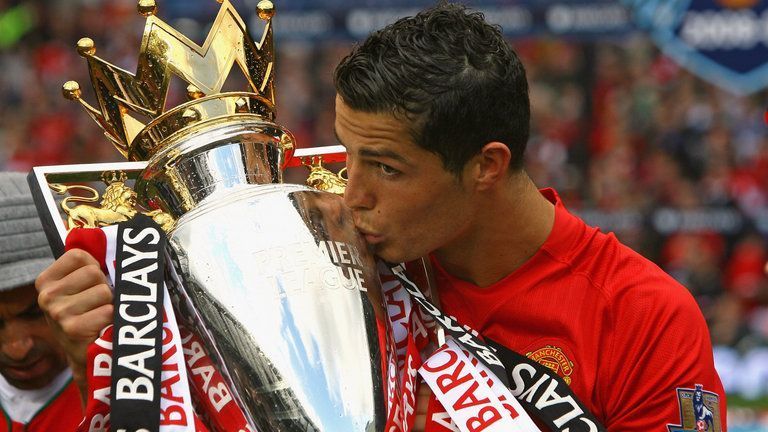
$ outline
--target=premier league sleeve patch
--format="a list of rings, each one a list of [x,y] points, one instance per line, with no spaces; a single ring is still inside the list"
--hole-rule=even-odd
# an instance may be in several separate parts
[[[704,390],[702,385],[696,384],[694,389],[682,388],[677,388],[677,396],[680,409],[681,424],[677,425],[667,424],[668,432],[722,432],[721,424],[718,394]]]

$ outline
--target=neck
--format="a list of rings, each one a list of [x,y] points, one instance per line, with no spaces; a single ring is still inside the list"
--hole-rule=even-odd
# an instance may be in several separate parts
[[[554,205],[541,195],[536,187],[524,171],[512,176],[508,183],[486,193],[479,202],[475,210],[474,223],[460,238],[435,252],[436,257],[444,269],[453,276],[472,283],[480,287],[486,287],[502,279],[517,269],[533,256],[544,243],[552,229],[554,221]]]

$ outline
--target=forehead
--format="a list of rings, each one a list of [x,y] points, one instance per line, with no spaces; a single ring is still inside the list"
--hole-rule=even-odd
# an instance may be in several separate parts
[[[351,108],[337,95],[336,104],[335,132],[342,144],[348,147],[353,146],[386,146],[398,151],[416,151],[421,149],[413,142],[411,134],[411,124],[406,120],[387,113],[374,113],[359,111]]]
[[[5,316],[11,316],[24,311],[30,306],[37,302],[37,292],[32,284],[1,292],[0,293],[0,317]]]

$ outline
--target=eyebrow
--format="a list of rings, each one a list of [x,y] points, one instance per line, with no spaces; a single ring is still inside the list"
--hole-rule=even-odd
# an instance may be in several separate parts
[[[42,313],[42,310],[36,300],[35,302],[30,304],[27,308],[18,314],[18,316],[33,314],[37,314],[38,312]]]
[[[412,165],[403,156],[397,153],[387,149],[372,149],[366,148],[358,151],[358,154],[363,157],[378,158],[389,158],[400,162],[407,165]],[[335,127],[334,128],[334,134],[339,144],[347,148],[347,145],[341,140]]]
[[[4,324],[7,319],[17,319],[20,317],[28,317],[32,315],[38,315],[38,314],[42,315],[42,310],[39,305],[36,301],[27,306],[24,310],[14,313],[10,316],[6,318],[0,318],[0,326]]]

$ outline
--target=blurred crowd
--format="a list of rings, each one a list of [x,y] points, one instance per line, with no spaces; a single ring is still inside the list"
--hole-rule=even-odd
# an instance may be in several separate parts
[[[616,234],[620,239],[654,261],[690,289],[698,301],[710,325],[713,343],[745,350],[768,343],[768,280],[764,273],[768,234],[768,141],[764,116],[768,93],[737,97],[704,82],[663,56],[646,37],[639,35],[622,40],[583,44],[555,40],[512,41],[525,59],[531,84],[534,133],[529,145],[528,170],[539,184],[556,187],[569,205],[590,222]]]
[[[738,97],[706,83],[662,55],[648,38],[639,33],[614,40],[575,40],[544,38],[510,40],[527,66],[531,88],[533,126],[527,159],[527,169],[538,185],[555,187],[570,208],[647,256],[688,287],[698,301],[710,325],[713,343],[739,354],[768,345],[768,282],[763,269],[768,257],[768,147],[764,115],[768,102],[768,92]],[[98,1],[0,0],[0,139],[0,170],[26,170],[36,165],[117,161],[120,157],[82,108],[60,96],[62,82],[74,79],[84,88],[84,99],[94,103],[85,61],[75,51],[76,40],[86,35],[95,41],[98,55],[130,71],[134,71],[144,19],[135,12],[135,0]],[[351,41],[306,41],[278,40],[278,121],[294,132],[301,146],[334,145],[332,68],[351,46]],[[183,18],[175,23],[196,42],[203,41],[207,27]]]

